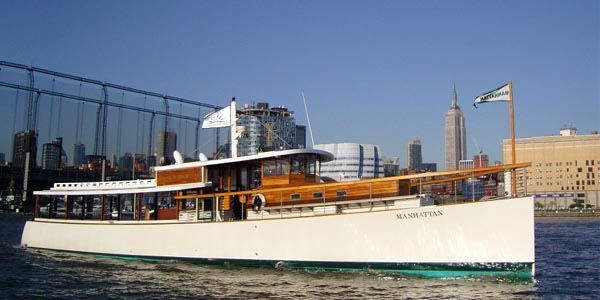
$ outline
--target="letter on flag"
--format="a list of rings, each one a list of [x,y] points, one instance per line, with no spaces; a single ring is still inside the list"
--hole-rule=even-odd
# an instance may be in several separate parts
[[[213,128],[226,127],[231,126],[231,118],[230,105],[218,111],[207,114],[203,119],[202,128]]]
[[[506,101],[510,101],[510,86],[508,83],[494,90],[485,93],[475,98],[473,105],[476,109],[477,108],[476,104],[487,103],[485,102]]]

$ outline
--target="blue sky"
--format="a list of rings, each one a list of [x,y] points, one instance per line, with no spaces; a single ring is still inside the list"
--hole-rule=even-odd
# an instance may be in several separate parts
[[[565,124],[576,126],[582,135],[600,129],[600,5],[597,1],[224,1],[2,1],[0,13],[0,59],[64,72],[225,106],[231,97],[237,97],[240,104],[264,101],[295,110],[298,123],[306,124],[300,93],[305,92],[316,143],[355,142],[380,144],[385,156],[399,156],[405,166],[407,141],[418,138],[422,140],[424,161],[436,162],[443,169],[443,120],[451,100],[452,83],[456,81],[460,105],[465,115],[469,157],[476,151],[476,143],[494,160],[500,159],[501,139],[509,137],[507,105],[499,103],[472,108],[472,99],[479,94],[513,80],[515,101],[517,137],[553,135]],[[6,103],[0,114],[4,121],[0,127],[0,152],[10,153],[14,91],[0,89],[0,99]],[[134,151],[139,148],[141,129],[136,128],[137,114],[125,113],[122,151]],[[70,145],[73,141],[73,110],[65,105],[61,133]],[[92,146],[93,107],[88,106],[84,130],[89,150]],[[50,123],[47,115],[40,118],[40,140],[45,141],[57,131],[46,133]],[[213,136],[212,130],[201,133],[203,142]],[[189,137],[184,151],[191,152],[193,143]],[[116,144],[114,136],[109,134],[109,150]],[[191,138],[193,124],[183,124]],[[22,124],[23,114],[18,111],[16,125]],[[12,79],[3,69],[0,80]],[[125,102],[144,101],[127,97]]]

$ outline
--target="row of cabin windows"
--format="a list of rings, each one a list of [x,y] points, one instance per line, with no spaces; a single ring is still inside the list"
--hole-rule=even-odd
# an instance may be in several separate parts
[[[336,194],[337,198],[342,198],[347,196],[347,192],[344,190],[340,190],[342,191],[337,191]],[[321,192],[314,192],[313,195],[313,200],[319,199],[323,199],[323,193]],[[301,195],[297,193],[295,194],[291,194],[290,197],[291,200],[301,200]]]
[[[231,190],[232,191],[254,189],[261,186],[261,167],[260,162],[245,164],[241,164],[237,166],[225,167],[213,167],[208,169],[208,177],[213,183],[213,188],[215,192]],[[263,164],[263,176],[267,177],[272,176],[285,176],[289,174],[298,174],[315,175],[317,172],[317,160],[315,155],[303,155],[302,156],[294,157],[290,159],[275,159],[265,160]],[[228,176],[230,179],[230,185],[228,189]]]
[[[265,177],[270,176],[284,176],[289,174],[287,173],[296,174],[301,174],[316,175],[316,158],[313,156],[309,156],[307,157],[295,157],[290,160],[288,159],[283,159],[265,160],[263,167],[263,173]]]

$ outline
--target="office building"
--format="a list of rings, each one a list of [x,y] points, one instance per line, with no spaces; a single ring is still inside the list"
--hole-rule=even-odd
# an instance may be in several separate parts
[[[42,149],[42,169],[47,170],[55,170],[62,169],[63,165],[63,154],[64,152],[62,148],[62,138],[59,137],[52,141],[48,143],[44,143]]]
[[[86,163],[85,145],[81,143],[77,143],[73,144],[73,165],[74,167],[78,167]]]
[[[466,159],[467,152],[466,143],[466,129],[464,116],[457,102],[457,94],[456,87],[454,86],[451,106],[445,117],[445,156],[446,170],[454,170],[458,169],[459,161]]]
[[[486,154],[480,153],[475,155],[474,154],[473,159],[474,164],[473,167],[476,168],[487,167],[489,166],[489,162],[488,155]]]
[[[598,209],[600,204],[599,192],[600,188],[600,135],[596,134],[584,135],[578,135],[576,128],[562,128],[558,136],[547,136],[515,139],[516,162],[530,162],[532,166],[517,174],[517,193],[533,194],[536,198],[536,207],[548,209],[561,209],[568,208],[574,203],[574,199],[583,199],[586,205]],[[503,155],[505,163],[510,163],[512,159],[510,139],[504,139],[503,144]],[[506,188],[510,188],[511,176],[505,176]]]
[[[127,152],[126,152],[119,158],[118,163],[118,168],[120,172],[131,172],[133,167],[134,159],[131,153]]]
[[[334,160],[329,162],[322,163],[320,167],[320,175],[324,180],[341,181],[349,181],[368,178],[374,178],[383,177],[384,173],[380,148],[376,145],[352,143],[339,143],[335,144],[318,144],[313,148],[331,152],[334,156]]]
[[[157,159],[157,163],[160,165],[168,165],[174,162],[173,152],[177,149],[177,134],[172,131],[162,131],[158,133],[155,151]]]
[[[295,148],[299,148],[300,149],[305,148],[307,147],[306,138],[306,130],[307,130],[306,126],[302,125],[296,125],[296,130],[295,134],[296,138]]]
[[[26,153],[29,152],[30,153],[29,162],[29,168],[35,168],[37,165],[37,133],[33,130],[27,130],[15,134],[13,142],[13,153],[12,166],[20,168],[24,168],[26,160]]]
[[[411,170],[421,170],[422,164],[422,149],[420,140],[413,140],[408,143],[407,148],[407,157],[408,169]]]
[[[392,176],[396,176],[400,174],[400,164],[399,160],[401,160],[397,157],[394,157],[390,158],[386,158],[382,159],[382,161],[384,172],[384,176],[387,177]]]
[[[259,102],[256,106],[245,105],[238,114],[237,126],[243,127],[243,132],[238,141],[238,155],[243,156],[255,154],[267,151],[298,148],[299,143],[306,144],[306,128],[298,128],[292,115],[293,112],[282,106],[270,108],[268,103],[264,102]],[[296,133],[304,131],[303,137],[297,140]]]

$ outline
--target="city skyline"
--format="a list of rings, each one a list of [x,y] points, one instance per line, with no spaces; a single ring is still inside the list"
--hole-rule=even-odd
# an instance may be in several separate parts
[[[379,144],[384,155],[401,157],[400,165],[406,166],[404,149],[407,141],[417,138],[423,142],[423,156],[443,166],[443,119],[452,85],[455,80],[467,123],[469,157],[475,154],[474,139],[493,160],[501,160],[501,140],[508,137],[508,108],[501,104],[489,104],[476,110],[471,105],[473,98],[510,80],[514,82],[516,137],[552,135],[565,124],[574,125],[582,135],[599,129],[597,120],[600,115],[598,90],[599,46],[598,3],[594,1],[564,2],[547,1],[488,3],[461,1],[450,3],[428,2],[385,2],[369,7],[359,2],[298,3],[204,3],[180,2],[176,4],[131,2],[119,5],[69,2],[21,2],[0,13],[0,34],[12,43],[3,44],[0,53],[2,59],[193,99],[223,106],[235,95],[241,104],[266,101],[294,110],[297,124],[306,124],[300,93],[305,92],[316,143],[352,142]],[[135,152],[134,140],[142,137],[133,124],[124,124],[129,130],[123,137],[123,152]],[[10,132],[12,124],[8,121],[1,125],[2,151],[10,160]],[[510,18],[511,22],[480,17],[493,10]],[[11,121],[13,98],[9,98],[0,116]],[[57,137],[43,138],[47,134],[45,126],[41,131],[38,146]],[[64,150],[71,156],[72,142],[65,136]],[[100,26],[100,16],[108,16],[111,26]],[[201,141],[215,134],[211,131],[201,131]],[[93,152],[93,143],[83,141],[88,152]],[[137,119],[134,113],[125,119]],[[12,91],[0,89],[13,97]],[[93,115],[91,106],[85,112]],[[88,133],[91,124],[84,124]],[[162,19],[158,24],[149,20]]]

